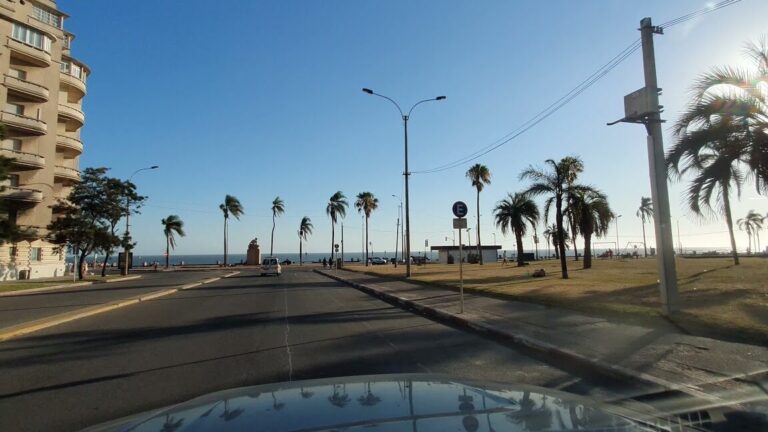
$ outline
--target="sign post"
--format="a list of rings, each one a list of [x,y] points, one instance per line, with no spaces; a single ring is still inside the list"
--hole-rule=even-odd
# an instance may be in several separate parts
[[[463,201],[458,201],[453,204],[452,210],[455,217],[457,218],[453,219],[453,228],[459,230],[459,261],[460,283],[460,313],[464,313],[464,301],[463,278],[463,250],[461,234],[462,230],[467,228],[467,220],[463,218],[466,216],[468,210],[466,205]]]

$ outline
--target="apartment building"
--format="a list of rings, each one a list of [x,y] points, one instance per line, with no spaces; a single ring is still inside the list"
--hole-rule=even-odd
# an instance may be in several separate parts
[[[0,149],[0,155],[15,159],[11,169],[11,177],[0,194],[3,204],[4,217],[22,228],[33,230],[36,234],[24,240],[0,246],[0,280],[6,280],[47,277],[63,275],[65,270],[64,253],[55,251],[53,245],[45,241],[46,227],[54,216],[51,207],[57,200],[66,197],[74,184],[80,180],[79,158],[84,148],[79,134],[84,123],[82,104],[86,91],[86,79],[90,72],[86,65],[72,56],[71,47],[75,36],[64,29],[65,14],[58,10],[54,0],[0,0],[0,108],[0,123],[5,124],[6,136]]]

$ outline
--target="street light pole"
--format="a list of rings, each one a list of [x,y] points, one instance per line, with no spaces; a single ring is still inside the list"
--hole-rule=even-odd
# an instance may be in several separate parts
[[[128,268],[129,266],[129,253],[128,244],[130,240],[129,224],[130,210],[130,197],[126,195],[126,228],[125,233],[124,256],[124,265],[121,274],[126,276],[129,272]],[[141,171],[158,169],[158,165],[152,165],[154,166],[142,168],[132,173],[127,182],[130,183],[133,177],[134,176]]]
[[[386,96],[377,93],[367,88],[363,88],[362,91],[368,94],[378,96],[388,100],[396,106],[401,115],[403,121],[404,131],[404,164],[405,170],[403,175],[405,176],[405,243],[404,247],[405,251],[406,267],[406,277],[411,278],[411,264],[410,260],[411,254],[410,243],[409,183],[410,174],[408,164],[408,121],[413,110],[417,106],[425,102],[446,100],[446,96],[438,96],[434,98],[422,100],[414,104],[405,115],[399,105],[392,99]]]
[[[619,223],[618,225],[619,219],[623,216],[621,215],[617,215],[616,218],[616,237],[617,252],[616,254],[619,259],[621,255],[620,251],[619,234]]]
[[[396,236],[395,259],[395,267],[397,267],[398,261],[398,245],[399,239],[404,236],[401,236],[402,207],[403,203],[401,198],[393,193],[392,196],[400,201],[398,208],[398,216],[396,230]],[[404,237],[400,243],[402,249],[404,242]]]

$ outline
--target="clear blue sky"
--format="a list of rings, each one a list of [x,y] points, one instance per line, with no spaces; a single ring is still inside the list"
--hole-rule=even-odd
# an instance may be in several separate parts
[[[377,255],[394,249],[397,202],[391,195],[402,195],[402,125],[393,105],[360,91],[368,86],[409,106],[420,99],[446,94],[446,101],[418,106],[410,122],[411,170],[427,169],[457,159],[500,138],[575,86],[638,37],[639,19],[649,15],[657,24],[706,6],[703,1],[483,1],[220,1],[59,1],[60,8],[71,15],[65,27],[77,35],[72,53],[92,68],[85,105],[87,121],[82,135],[85,147],[80,166],[109,166],[114,176],[126,177],[136,169],[157,163],[162,168],[134,177],[141,192],[150,197],[132,232],[141,254],[161,254],[165,246],[159,219],[175,212],[185,220],[188,236],[178,242],[176,253],[219,253],[222,248],[222,216],[217,207],[227,193],[239,197],[247,214],[230,225],[230,252],[243,252],[253,236],[268,245],[271,227],[270,204],[276,194],[285,199],[287,211],[278,221],[275,242],[278,253],[298,250],[296,230],[301,216],[310,216],[316,228],[305,249],[310,252],[330,251],[330,223],[324,211],[328,196],[340,189],[352,200],[359,191],[372,191],[381,201],[371,220],[371,240]],[[527,187],[516,178],[526,166],[573,153],[582,157],[587,167],[582,180],[604,189],[617,213],[625,215],[620,221],[621,242],[641,240],[641,226],[634,214],[641,196],[650,196],[644,128],[637,125],[604,126],[623,115],[623,96],[643,86],[639,51],[566,107],[519,138],[479,160],[493,171],[493,183],[481,194],[482,232],[486,244],[496,239],[507,249],[513,248],[513,237],[504,238],[492,224],[492,207],[504,195]],[[658,72],[668,126],[683,108],[691,80],[711,66],[746,63],[740,52],[745,42],[765,35],[768,1],[748,0],[676,27],[656,39]],[[451,242],[451,202],[461,198],[474,214],[474,190],[463,176],[469,165],[440,173],[412,176],[412,249]],[[684,246],[726,246],[725,225],[720,220],[702,221],[689,215],[680,196],[684,185],[674,184],[671,189],[673,219],[679,219]],[[361,249],[361,217],[351,208],[345,220],[347,251]],[[768,200],[747,189],[733,211],[739,218],[751,208],[768,212]],[[739,249],[745,248],[746,235],[738,234]]]

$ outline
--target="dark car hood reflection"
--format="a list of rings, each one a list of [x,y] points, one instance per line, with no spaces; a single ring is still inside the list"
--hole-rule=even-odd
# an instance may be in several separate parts
[[[559,430],[607,430],[616,431],[651,430],[630,419],[627,413],[589,401],[583,398],[541,388],[525,386],[469,383],[438,376],[412,375],[381,375],[291,382],[240,388],[212,393],[181,404],[111,422],[88,429],[88,431],[284,431],[449,431],[536,431]]]

